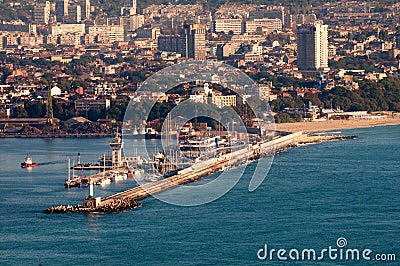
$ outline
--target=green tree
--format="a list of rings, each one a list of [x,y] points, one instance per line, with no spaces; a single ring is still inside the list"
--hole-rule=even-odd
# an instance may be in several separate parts
[[[64,111],[61,104],[59,103],[54,99],[53,98],[53,102],[52,106],[53,110],[53,115],[55,118],[62,119],[63,117],[63,113]]]
[[[5,67],[0,67],[0,83],[5,84],[7,77],[12,74],[11,70],[9,68]]]
[[[30,118],[42,118],[45,116],[46,112],[46,105],[40,102],[28,102],[26,103],[25,104],[25,108]]]
[[[28,117],[28,113],[27,112],[23,106],[18,106],[14,108],[11,115],[12,118],[26,118]]]

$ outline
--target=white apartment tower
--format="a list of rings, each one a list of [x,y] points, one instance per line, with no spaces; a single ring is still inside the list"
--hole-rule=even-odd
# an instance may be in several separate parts
[[[306,71],[321,71],[328,70],[328,26],[322,24],[322,21],[318,21],[312,24],[305,24],[298,26],[297,31],[297,40],[298,66],[299,70]]]
[[[77,23],[81,22],[82,18],[82,8],[79,4],[75,2],[76,3],[70,3],[69,7],[68,8],[68,21],[71,23]]]
[[[136,0],[132,0],[132,9],[135,15],[137,12],[137,1]]]
[[[196,60],[206,60],[206,31],[205,27],[199,24],[192,24],[190,25],[184,25],[184,28],[181,33],[181,45],[180,43],[182,57],[189,58],[193,58]]]
[[[57,0],[55,5],[56,11],[56,18],[58,22],[63,22],[67,19],[68,15],[68,10],[69,0]]]
[[[81,7],[81,19],[84,20],[89,19],[90,17],[90,8],[91,10],[90,0],[80,0],[79,3]]]
[[[45,1],[43,2],[37,2],[34,8],[34,19],[35,23],[40,24],[48,24],[48,23],[50,19],[51,5],[49,1]]]

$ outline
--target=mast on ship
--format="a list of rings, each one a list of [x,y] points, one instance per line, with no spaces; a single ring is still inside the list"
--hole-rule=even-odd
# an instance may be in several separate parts
[[[105,177],[105,152],[103,155],[103,177]]]
[[[69,183],[71,179],[70,174],[70,158],[68,158],[68,181]]]

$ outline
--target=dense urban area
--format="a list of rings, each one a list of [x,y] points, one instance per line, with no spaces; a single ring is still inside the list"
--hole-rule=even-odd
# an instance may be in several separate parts
[[[378,119],[383,116],[393,116],[400,111],[400,3],[392,1],[253,1],[246,3],[242,1],[176,1],[172,3],[152,1],[57,0],[49,1],[18,1],[0,0],[0,134],[75,134],[82,132],[109,134],[111,128],[122,123],[127,105],[135,96],[135,92],[145,79],[167,66],[191,60],[217,60],[240,69],[259,84],[259,96],[268,101],[278,123],[323,119],[347,119],[354,117],[365,119]],[[146,96],[157,99],[156,114],[149,117],[148,123],[160,118],[160,110],[167,110],[187,98],[200,103],[207,103],[204,96],[211,97],[211,103],[221,108],[228,106],[241,110],[243,106],[243,99],[213,85],[203,84],[189,96],[186,90],[193,84],[187,84],[173,93],[150,93]]]

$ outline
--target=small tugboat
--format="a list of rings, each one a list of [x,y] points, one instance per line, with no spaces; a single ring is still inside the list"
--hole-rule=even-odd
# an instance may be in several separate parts
[[[21,163],[21,168],[26,168],[35,167],[39,164],[33,162],[31,156],[30,158],[28,152],[24,161],[24,162]]]

